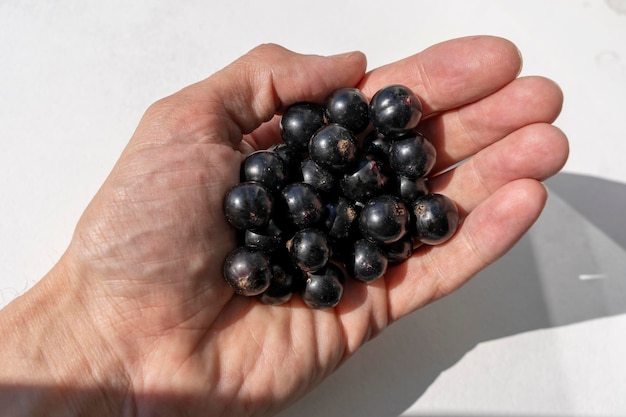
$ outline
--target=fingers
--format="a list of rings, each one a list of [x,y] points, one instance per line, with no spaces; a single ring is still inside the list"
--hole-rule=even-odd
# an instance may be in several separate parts
[[[413,90],[422,100],[425,117],[475,101],[496,91],[517,77],[520,71],[522,62],[518,49],[510,42],[501,38],[486,36],[478,36],[452,40],[435,45],[417,54],[392,64],[381,67],[368,73],[359,85],[366,95],[371,97],[377,89],[389,84],[404,84]]]
[[[388,288],[388,312],[390,320],[396,320],[422,306],[456,290],[478,272],[499,258],[517,242],[536,220],[544,207],[548,192],[541,183],[532,179],[520,179],[506,184],[479,204],[465,219],[459,227],[454,238],[443,244],[420,251],[403,264],[391,269],[386,276]]]
[[[330,57],[297,54],[276,45],[261,45],[215,74],[204,80],[189,86],[171,96],[157,102],[149,109],[142,121],[144,129],[151,134],[139,135],[139,140],[156,142],[187,141],[199,143],[219,143],[237,147],[243,135],[252,131],[271,118],[284,106],[299,101],[320,101],[336,88],[356,84],[365,72],[366,62],[363,54],[356,52]],[[159,128],[158,135],[150,126]]]
[[[512,133],[503,139],[487,147],[458,167],[431,180],[431,187],[434,192],[439,192],[450,196],[454,199],[462,213],[467,213],[471,211],[501,187],[508,183],[519,179],[530,178],[541,181],[550,177],[558,172],[566,162],[569,148],[566,136],[557,128],[546,123],[539,123],[526,126]]]
[[[515,80],[493,94],[478,101],[443,113],[425,121],[419,129],[431,140],[437,149],[437,162],[432,172],[438,172],[468,157],[518,129],[534,123],[552,123],[560,112],[563,100],[562,90],[552,81],[542,77],[523,77]]]

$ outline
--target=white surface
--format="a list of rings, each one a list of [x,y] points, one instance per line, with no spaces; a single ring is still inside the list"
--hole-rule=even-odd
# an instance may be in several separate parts
[[[588,175],[618,184],[626,182],[624,108],[626,93],[626,1],[620,0],[495,2],[491,1],[399,1],[383,2],[337,1],[295,2],[286,0],[213,2],[201,1],[96,1],[62,0],[51,2],[4,0],[0,3],[0,161],[2,184],[0,238],[0,306],[7,303],[46,273],[66,247],[78,217],[109,171],[147,106],[152,102],[214,72],[259,43],[273,41],[300,52],[326,54],[358,49],[367,53],[370,67],[396,60],[442,40],[465,35],[488,34],[504,36],[515,42],[524,53],[524,74],[541,74],[556,80],[565,91],[566,103],[557,124],[570,136],[572,151],[565,172]],[[626,416],[623,392],[625,371],[626,331],[623,265],[606,254],[623,255],[624,242],[597,219],[577,219],[576,212],[589,207],[577,205],[569,217],[585,225],[582,241],[570,251],[559,252],[561,270],[539,255],[550,236],[545,233],[552,223],[542,222],[509,256],[454,295],[398,323],[370,344],[308,397],[285,412],[282,416],[386,416],[411,415]],[[588,237],[610,249],[588,257]],[[554,210],[568,206],[572,193],[552,199]],[[554,282],[568,283],[575,304],[563,296]],[[579,275],[606,274],[608,279],[580,280]],[[549,249],[559,251],[558,239]],[[584,303],[590,293],[594,302]]]

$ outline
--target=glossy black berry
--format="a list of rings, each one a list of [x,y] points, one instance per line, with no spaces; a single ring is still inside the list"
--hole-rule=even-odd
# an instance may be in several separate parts
[[[348,237],[353,226],[358,218],[358,211],[356,205],[352,203],[347,199],[339,196],[338,199],[327,204],[327,215],[324,223],[328,236],[334,239],[343,239]]]
[[[294,235],[287,243],[287,247],[292,260],[295,265],[303,271],[314,271],[322,268],[329,261],[331,254],[331,250],[326,235],[318,229],[308,228],[297,231]]]
[[[303,158],[301,153],[297,152],[290,148],[287,144],[283,143],[278,143],[273,145],[268,148],[269,151],[273,152],[277,155],[283,160],[285,169],[286,178],[285,183],[296,182],[298,179],[300,164]]]
[[[306,273],[304,287],[301,293],[302,299],[307,306],[314,309],[320,309],[331,308],[337,305],[341,299],[343,295],[345,279],[344,275],[340,268],[334,264],[329,262],[325,267],[317,271]]]
[[[353,172],[344,175],[340,181],[340,187],[344,195],[348,198],[357,202],[364,203],[373,197],[381,194],[384,192],[389,181],[389,177],[384,171],[384,166],[381,162],[374,159],[363,158],[359,162],[357,169]]]
[[[296,284],[298,279],[296,275],[298,274],[297,270],[286,263],[275,263],[271,265],[272,271],[272,275],[270,284],[266,290],[257,297],[265,304],[272,305],[278,305],[283,304],[290,300],[296,288]]]
[[[359,89],[346,87],[337,89],[327,97],[325,104],[325,110],[327,118],[330,123],[336,123],[346,127],[353,132],[358,134],[366,129],[369,124],[369,116],[368,101],[364,94]]]
[[[361,153],[367,155],[372,156],[376,159],[387,162],[391,143],[391,139],[388,137],[375,130],[373,130],[365,136],[361,145]]]
[[[252,296],[260,294],[269,287],[272,274],[269,258],[263,253],[244,247],[237,248],[228,255],[223,266],[223,275],[226,281],[234,290],[238,295]]]
[[[309,143],[309,157],[319,165],[327,168],[334,172],[345,172],[353,163],[357,157],[357,149],[356,138],[352,132],[347,128],[337,124],[328,124],[316,132]]]
[[[447,196],[440,194],[428,194],[417,199],[413,204],[412,208],[415,219],[413,234],[415,238],[425,244],[432,245],[440,244],[448,240],[455,232],[457,228],[459,220],[459,213],[456,204]]]
[[[353,247],[352,255],[346,263],[346,268],[349,274],[356,279],[362,282],[372,282],[382,277],[386,272],[388,264],[388,260],[385,253],[379,245],[366,239],[361,239],[354,242]]]
[[[421,119],[422,115],[422,106],[419,99],[408,87],[400,85],[391,85],[381,89],[375,93],[370,102],[369,107],[369,117],[374,127],[380,132],[384,134],[394,134],[413,129],[417,126]]]
[[[267,253],[273,252],[284,244],[282,231],[271,218],[269,222],[265,227],[256,229],[247,229],[244,233],[244,245],[255,250]]]
[[[326,192],[332,191],[336,184],[335,175],[326,168],[319,165],[309,158],[306,158],[301,164],[301,172],[302,182],[306,183],[321,191]]]
[[[385,244],[394,242],[402,238],[407,232],[409,225],[409,212],[405,204],[397,197],[390,195],[383,195],[369,200],[362,209],[359,219],[359,227],[364,237],[374,242]]]
[[[293,183],[284,187],[281,194],[282,196],[281,215],[286,216],[286,220],[297,228],[304,228],[316,225],[323,219],[325,212],[325,205],[318,191],[312,185],[304,183]]]
[[[423,177],[417,178],[410,178],[402,176],[398,176],[396,179],[396,195],[402,199],[408,207],[418,198],[429,193],[428,182],[427,178]]]
[[[280,190],[285,184],[287,177],[287,171],[286,164],[283,159],[277,153],[267,150],[261,150],[249,154],[244,160],[242,164],[242,171],[241,173],[242,181],[247,182],[253,181],[260,183],[272,191]]]
[[[412,254],[415,246],[411,234],[407,233],[400,239],[387,245],[383,245],[383,248],[386,254],[389,264],[397,264],[406,261]]]
[[[268,224],[273,211],[273,198],[271,193],[267,188],[260,184],[255,182],[243,182],[231,188],[226,194],[223,205],[225,216],[229,223],[238,229],[250,229],[261,228]]]
[[[436,150],[430,141],[420,134],[414,131],[405,133],[394,139],[390,146],[389,155],[389,163],[391,167],[398,175],[414,179],[422,177],[428,174],[434,166],[436,159]]]
[[[324,108],[314,103],[298,103],[293,105],[289,106],[281,118],[280,125],[281,136],[284,142],[292,149],[297,152],[307,152],[309,142],[314,133],[325,124]]]

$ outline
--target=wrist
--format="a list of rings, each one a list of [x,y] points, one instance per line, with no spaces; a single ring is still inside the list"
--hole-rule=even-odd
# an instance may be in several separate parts
[[[85,288],[62,259],[39,283],[0,312],[0,355],[2,363],[0,367],[0,408],[13,416],[32,415],[124,415],[124,409],[133,409],[129,405],[131,388],[122,363],[108,345],[92,319],[84,292]]]

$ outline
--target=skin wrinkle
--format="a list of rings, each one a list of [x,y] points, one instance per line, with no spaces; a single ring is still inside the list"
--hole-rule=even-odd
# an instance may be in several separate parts
[[[491,187],[488,186],[488,183],[482,172],[481,168],[484,168],[485,165],[479,164],[475,159],[470,161],[466,166],[471,166],[472,170],[473,176],[477,181],[478,184],[485,190],[487,195],[490,195],[492,192]]]
[[[456,116],[457,123],[461,128],[465,134],[465,137],[469,138],[472,144],[474,149],[481,149],[481,142],[478,136],[475,132],[475,129],[471,129],[466,123],[465,118],[462,116],[465,114],[464,110],[468,108],[465,106],[460,108],[454,112]]]

